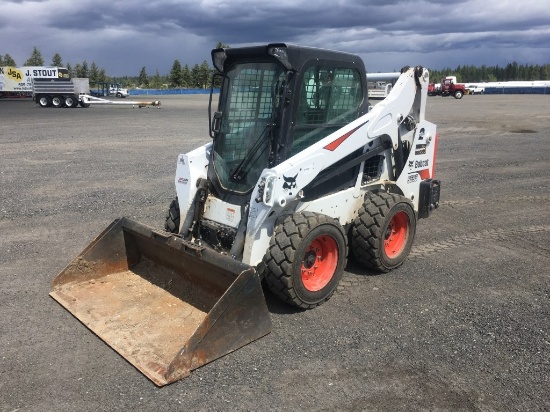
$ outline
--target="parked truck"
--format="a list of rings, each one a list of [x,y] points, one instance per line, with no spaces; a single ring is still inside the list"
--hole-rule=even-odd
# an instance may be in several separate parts
[[[90,92],[91,96],[102,97],[115,96],[118,98],[126,98],[129,94],[128,89],[120,87],[122,86],[118,83],[114,84],[106,82],[96,82],[91,85]]]
[[[466,92],[466,88],[464,84],[458,83],[455,76],[448,76],[443,78],[439,84],[431,83],[428,87],[428,95],[433,96],[452,96],[457,99],[461,99]]]

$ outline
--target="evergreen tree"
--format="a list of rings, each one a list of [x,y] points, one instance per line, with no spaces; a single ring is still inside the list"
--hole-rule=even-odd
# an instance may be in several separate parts
[[[24,66],[43,66],[44,64],[44,60],[41,53],[37,48],[35,45],[31,54],[31,55],[24,64]]]
[[[74,69],[73,68],[70,63],[67,63],[66,67],[68,71],[69,75],[70,78],[76,77],[76,73]]]
[[[192,67],[191,72],[191,82],[190,86],[193,88],[199,88],[201,87],[200,78],[200,67],[197,63]]]
[[[51,65],[55,67],[63,67],[62,58],[60,54],[56,52],[52,58],[52,62]]]
[[[84,60],[81,66],[81,75],[77,77],[80,77],[85,78],[89,77],[89,70],[88,65],[86,60]]]
[[[170,84],[173,87],[181,87],[182,85],[182,71],[181,64],[177,58],[174,62],[169,76]]]
[[[140,87],[149,87],[149,80],[148,76],[146,72],[146,68],[144,65],[141,70],[139,74],[139,78],[138,82]]]
[[[70,76],[73,77],[82,77],[82,65],[79,63],[77,63],[74,68],[74,76]]]
[[[189,67],[186,63],[182,70],[182,83],[184,87],[191,87],[192,83],[191,76],[191,72]]]
[[[94,83],[95,82],[99,82],[99,69],[93,60],[92,63],[90,67],[89,78],[90,82]]]
[[[152,78],[151,81],[151,85],[153,88],[160,89],[162,86],[162,79],[159,73],[158,69],[157,68],[155,74]]]
[[[109,79],[107,75],[106,77],[106,73],[104,68],[103,68],[99,70],[98,75],[97,81],[100,82],[108,82]]]
[[[207,61],[205,59],[199,68],[198,75],[198,86],[201,88],[206,88],[209,86],[210,80],[211,71]]]

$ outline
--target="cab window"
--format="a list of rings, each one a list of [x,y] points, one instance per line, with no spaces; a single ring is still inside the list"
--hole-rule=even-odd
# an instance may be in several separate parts
[[[294,136],[291,151],[291,156],[310,146],[357,118],[359,109],[363,99],[361,78],[357,69],[322,66],[309,66],[304,74],[302,83],[299,88],[300,94],[298,107],[293,134]]]

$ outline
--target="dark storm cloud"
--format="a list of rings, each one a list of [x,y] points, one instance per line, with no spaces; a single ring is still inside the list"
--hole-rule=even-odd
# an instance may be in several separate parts
[[[137,72],[141,66],[156,67],[165,74],[175,58],[185,63],[194,64],[209,59],[209,50],[220,41],[233,46],[280,41],[341,50],[357,53],[371,62],[371,70],[390,70],[405,64],[422,64],[435,68],[465,64],[502,64],[514,60],[524,63],[547,63],[550,59],[550,13],[545,2],[534,0],[513,1],[507,0],[463,0],[455,1],[431,0],[378,0],[372,1],[350,0],[317,1],[285,0],[270,2],[240,0],[148,1],[84,0],[0,1],[3,10],[11,11],[0,15],[0,54],[9,53],[19,61],[25,60],[35,45],[47,57],[58,51],[67,61],[93,60],[113,74],[127,74]]]

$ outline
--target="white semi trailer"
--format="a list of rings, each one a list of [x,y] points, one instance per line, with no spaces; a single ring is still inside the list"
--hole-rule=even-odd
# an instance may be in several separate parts
[[[61,81],[69,79],[69,74],[67,68],[57,67],[35,66],[26,66],[20,67],[8,66],[0,67],[0,97],[21,96],[30,96],[32,92],[32,83],[33,79],[44,79],[50,81]]]

